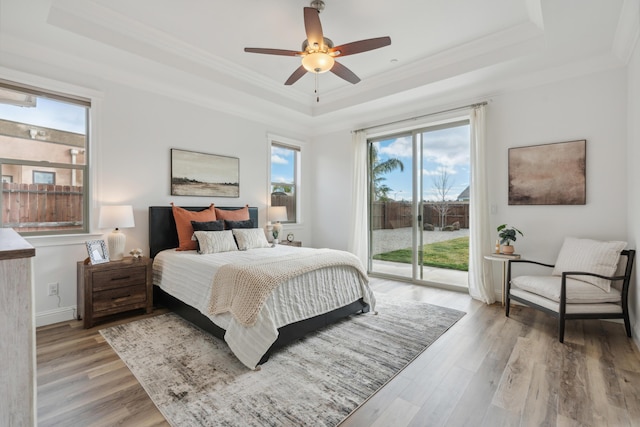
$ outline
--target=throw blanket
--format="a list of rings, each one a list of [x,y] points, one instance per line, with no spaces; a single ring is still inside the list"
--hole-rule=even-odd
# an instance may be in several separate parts
[[[209,306],[209,314],[214,315],[229,312],[241,323],[246,326],[252,326],[256,322],[258,314],[264,303],[273,290],[280,284],[296,276],[319,269],[337,266],[349,266],[356,270],[363,280],[368,284],[368,278],[359,259],[349,252],[326,249],[321,249],[312,253],[306,253],[258,261],[246,264],[228,264],[219,268],[213,279],[213,286]]]

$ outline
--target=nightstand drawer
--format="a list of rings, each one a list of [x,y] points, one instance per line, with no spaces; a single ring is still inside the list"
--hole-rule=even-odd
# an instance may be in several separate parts
[[[122,306],[142,304],[143,307],[146,302],[146,286],[143,281],[142,285],[132,286],[124,288],[116,288],[104,291],[93,293],[93,308],[95,315],[99,312],[103,311],[107,311],[114,308],[121,308]]]
[[[93,272],[93,291],[96,292],[117,288],[128,287],[134,285],[144,284],[146,280],[146,271],[144,267],[139,267],[135,267],[118,269],[112,269],[104,271],[99,271]]]
[[[152,270],[152,259],[145,257],[138,259],[127,257],[123,259],[92,265],[81,261],[77,263],[77,271],[78,285],[77,289],[78,319],[83,319],[85,328],[91,328],[98,319],[104,320],[113,315],[143,308],[147,313],[151,313],[153,309]]]

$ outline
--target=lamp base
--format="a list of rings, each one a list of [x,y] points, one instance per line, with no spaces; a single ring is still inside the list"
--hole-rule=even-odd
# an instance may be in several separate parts
[[[119,260],[123,259],[124,255],[124,251],[126,242],[126,236],[117,229],[116,229],[109,234],[107,239],[108,243],[109,257],[110,260]]]

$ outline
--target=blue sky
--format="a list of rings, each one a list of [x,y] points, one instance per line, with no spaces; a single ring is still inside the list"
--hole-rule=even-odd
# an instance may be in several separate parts
[[[423,138],[423,200],[435,200],[435,179],[441,175],[443,170],[447,172],[451,186],[447,199],[455,200],[460,193],[469,185],[470,177],[470,166],[469,125],[459,126],[459,127],[443,129],[424,133]],[[412,200],[412,145],[411,136],[407,136],[378,142],[380,160],[383,161],[389,158],[397,158],[404,163],[404,172],[397,170],[387,175],[384,183],[392,189],[387,195],[391,198],[397,200]]]
[[[86,108],[80,106],[39,97],[35,108],[22,107],[0,103],[0,118],[13,121],[65,131],[82,134],[86,134]]]
[[[294,157],[295,151],[272,146],[271,156],[272,182],[293,183],[294,167]]]

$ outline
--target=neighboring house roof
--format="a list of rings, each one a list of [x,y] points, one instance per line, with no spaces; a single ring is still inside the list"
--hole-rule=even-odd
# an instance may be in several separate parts
[[[458,201],[469,201],[470,199],[470,187],[468,186],[458,195],[457,200]]]

